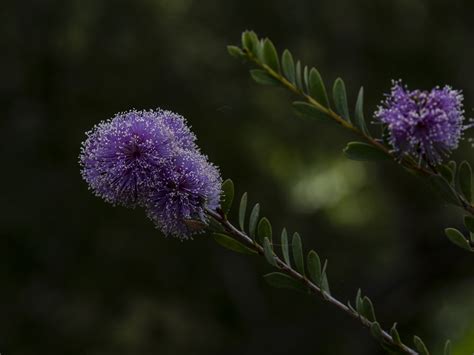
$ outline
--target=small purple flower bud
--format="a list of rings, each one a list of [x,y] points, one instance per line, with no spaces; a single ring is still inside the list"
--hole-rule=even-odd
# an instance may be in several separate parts
[[[430,164],[439,164],[443,158],[448,156],[452,150],[456,149],[462,136],[463,128],[464,112],[462,103],[463,97],[460,91],[454,90],[447,85],[443,88],[435,87],[430,92],[417,90],[411,91],[399,81],[394,81],[391,92],[375,113],[375,117],[387,125],[390,143],[396,151],[402,154],[410,154],[418,158],[420,162],[424,160]]]

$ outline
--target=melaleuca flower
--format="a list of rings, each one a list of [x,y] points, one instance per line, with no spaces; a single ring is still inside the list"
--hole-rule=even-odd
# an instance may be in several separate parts
[[[94,193],[110,203],[131,207],[142,205],[145,199],[156,184],[156,177],[164,165],[166,160],[172,156],[176,145],[170,128],[152,111],[130,111],[118,114],[110,120],[100,123],[87,133],[88,139],[83,143],[80,158],[80,163],[82,167],[82,175]]]
[[[196,150],[190,150],[178,149],[175,156],[162,171],[159,179],[160,184],[150,196],[147,206],[148,215],[162,231],[166,235],[172,235],[184,239],[197,231],[192,226],[194,221],[207,222],[206,209],[215,210],[219,207],[221,188],[221,179],[218,169],[208,161],[206,157]]]
[[[155,112],[155,113],[164,123],[171,131],[173,134],[176,142],[181,148],[193,150],[194,149],[198,149],[195,143],[196,138],[188,126],[186,121],[184,117],[170,111],[164,110],[159,110]]]
[[[430,164],[437,164],[453,150],[457,148],[462,135],[463,129],[464,112],[462,103],[463,97],[460,91],[454,90],[447,85],[443,88],[435,87],[431,91],[409,90],[399,81],[394,81],[391,92],[375,114],[376,118],[387,125],[390,143],[397,152],[410,154],[418,158],[420,162],[424,160]]]

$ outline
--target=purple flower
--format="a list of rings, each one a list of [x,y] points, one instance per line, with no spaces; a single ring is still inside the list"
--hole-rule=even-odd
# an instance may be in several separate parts
[[[193,221],[207,222],[205,210],[209,209],[214,210],[218,208],[220,202],[221,186],[221,178],[218,170],[215,166],[208,162],[207,158],[197,151],[179,149],[174,157],[161,172],[159,186],[150,196],[147,206],[148,215],[162,231],[166,235],[173,235],[185,239],[195,232],[195,227],[199,229],[199,225]]]
[[[439,164],[444,157],[448,156],[451,151],[456,149],[461,138],[463,130],[464,111],[462,103],[463,97],[460,91],[454,90],[447,85],[443,88],[435,87],[430,92],[417,90],[411,91],[399,81],[394,81],[391,92],[375,113],[375,117],[387,125],[390,143],[397,152],[404,154],[410,154],[418,158],[420,162],[424,160],[430,164]]]
[[[195,137],[188,127],[184,118],[169,111],[158,110],[156,111],[131,111],[118,114],[111,119],[99,124],[87,133],[87,138],[82,147],[80,157],[81,173],[93,192],[108,202],[129,207],[144,206],[149,216],[166,235],[173,235],[185,239],[195,232],[197,226],[201,229],[203,223],[207,222],[206,209],[216,210],[220,204],[221,178],[216,167],[207,161],[207,157],[201,154],[195,142]]]
[[[87,133],[88,139],[83,143],[80,158],[80,163],[82,167],[82,175],[94,193],[110,203],[131,207],[142,205],[145,198],[156,185],[156,175],[162,168],[166,160],[171,157],[175,148],[172,132],[156,115],[153,111],[131,111],[118,114],[110,120],[100,123]]]

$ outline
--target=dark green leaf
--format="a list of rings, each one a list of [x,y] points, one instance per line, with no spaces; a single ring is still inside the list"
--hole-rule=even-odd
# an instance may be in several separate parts
[[[299,89],[304,92],[305,91],[303,85],[302,73],[301,68],[301,62],[299,61],[297,61],[296,66],[296,84]]]
[[[373,305],[370,299],[366,296],[364,296],[362,300],[362,311],[363,309],[362,315],[372,322],[376,321],[375,313]]]
[[[419,337],[415,335],[414,338],[414,343],[416,348],[420,355],[429,355],[429,352],[426,346],[423,342]]]
[[[364,114],[364,90],[362,86],[359,91],[356,103],[355,110],[355,118],[357,125],[364,134],[370,136],[369,132],[366,125]]]
[[[472,171],[471,167],[469,163],[465,161],[463,161],[459,166],[459,171],[458,175],[459,183],[460,190],[468,202],[472,202]]]
[[[347,98],[346,90],[344,82],[341,78],[337,78],[333,86],[333,98],[336,110],[346,121],[350,122],[350,117]]]
[[[455,191],[451,186],[446,179],[439,175],[434,175],[430,177],[430,183],[433,188],[440,196],[442,198],[447,202],[455,205],[459,205],[459,200]]]
[[[402,344],[399,334],[396,328],[397,324],[398,323],[394,323],[391,329],[390,330],[390,335],[391,335],[394,342],[399,345]]]
[[[277,272],[275,272],[264,275],[265,281],[270,285],[274,287],[281,288],[285,288],[292,289],[304,292],[308,291],[307,290],[306,286],[297,280],[296,280],[285,274]]]
[[[278,73],[280,72],[280,66],[277,52],[274,45],[273,44],[270,39],[266,38],[263,43],[263,57],[264,63],[268,65],[273,70]]]
[[[246,49],[255,54],[256,54],[259,43],[258,37],[255,32],[251,31],[244,31],[242,34],[242,47]]]
[[[292,242],[292,246],[293,256],[295,263],[297,271],[303,275],[305,275],[304,264],[304,259],[303,255],[301,238],[298,233],[294,233],[293,235]]]
[[[269,221],[266,217],[263,217],[260,221],[257,228],[258,228],[258,236],[263,242],[264,238],[268,238],[270,242],[271,240],[272,242],[272,229],[271,225]]]
[[[239,208],[239,225],[241,230],[244,231],[245,223],[246,212],[247,204],[247,192],[246,192],[242,195]]]
[[[230,250],[241,253],[246,254],[255,254],[256,252],[243,245],[243,244],[228,236],[224,234],[220,233],[213,233],[213,237],[216,242],[222,246]]]
[[[277,266],[277,265],[270,241],[269,240],[266,236],[263,240],[264,250],[264,255],[268,263],[273,266]]]
[[[444,355],[451,355],[451,344],[450,340],[448,340],[445,342],[444,351]]]
[[[471,251],[473,251],[468,241],[461,232],[454,228],[445,228],[445,233],[449,240],[454,244],[464,249]]]
[[[282,65],[283,73],[288,80],[292,83],[294,84],[296,83],[295,78],[295,66],[293,58],[291,53],[289,50],[285,49],[282,55]]]
[[[286,229],[285,228],[282,230],[281,237],[281,245],[283,257],[286,264],[291,267],[291,264],[289,251],[288,238]]]
[[[301,115],[301,116],[318,119],[326,119],[326,115],[310,104],[302,101],[295,101],[294,103],[293,101],[293,106],[297,113]]]
[[[255,239],[256,234],[256,230],[259,217],[260,209],[260,205],[257,203],[253,208],[250,215],[249,222],[249,233],[252,238]]]
[[[251,77],[258,83],[264,85],[273,85],[275,86],[280,84],[280,82],[268,73],[266,71],[259,69],[254,69],[250,70]]]
[[[308,90],[310,95],[314,98],[323,106],[329,108],[329,101],[324,83],[322,78],[319,72],[314,68],[312,68],[309,73],[309,79],[308,86],[309,84]]]
[[[330,292],[328,280],[326,271],[327,269],[328,262],[326,259],[322,268],[321,275],[321,281],[320,286],[321,290],[325,291],[326,293],[330,295]],[[323,295],[324,297],[324,294]]]
[[[372,333],[373,337],[377,339],[378,341],[383,342],[384,340],[384,339],[381,326],[380,325],[378,322],[373,322],[370,327],[371,335]]]
[[[303,75],[303,81],[306,92],[309,92],[309,71],[308,66],[304,66]]]
[[[355,302],[357,312],[361,314],[363,313],[363,307],[362,296],[361,289],[359,288],[356,295]]]
[[[245,55],[239,47],[231,45],[230,45],[228,46],[227,47],[228,53],[232,56],[236,58],[245,58]]]
[[[438,168],[439,173],[450,183],[452,183],[454,179],[454,176],[455,172],[453,172],[449,166],[445,165],[442,165],[438,166]]]
[[[350,142],[344,149],[343,151],[347,158],[352,160],[363,161],[385,160],[389,157],[384,152],[377,148],[373,146],[366,143],[360,142]]]
[[[312,250],[308,253],[307,260],[307,267],[309,276],[312,281],[317,285],[321,285],[321,264],[320,259],[317,253],[313,250]]]
[[[229,212],[231,208],[234,196],[234,185],[232,180],[228,179],[223,182],[222,187],[222,199],[221,208],[226,216]]]

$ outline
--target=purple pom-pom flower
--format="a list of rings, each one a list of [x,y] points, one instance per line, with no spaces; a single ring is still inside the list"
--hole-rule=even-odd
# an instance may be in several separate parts
[[[436,87],[429,91],[415,90],[411,91],[399,81],[394,81],[392,89],[390,94],[378,109],[374,116],[387,125],[390,143],[396,151],[402,154],[410,154],[418,158],[419,162],[424,161],[430,164],[439,164],[452,150],[456,149],[462,136],[463,128],[464,112],[462,103],[463,97],[460,91],[454,90],[448,86],[442,88]]]
[[[195,221],[207,222],[206,209],[214,210],[219,207],[222,181],[218,169],[208,161],[206,157],[197,151],[179,149],[174,157],[161,172],[159,188],[155,189],[150,196],[147,206],[148,215],[166,235],[172,235],[185,239],[199,229],[199,225],[191,224]]]
[[[129,207],[144,206],[149,216],[166,235],[172,235],[185,239],[195,232],[197,228],[190,228],[190,222],[200,227],[207,222],[206,209],[216,210],[219,206],[221,190],[221,178],[217,168],[209,162],[205,156],[200,153],[195,141],[195,136],[190,130],[182,116],[164,110],[148,111],[133,111],[118,114],[111,119],[99,124],[87,133],[87,140],[83,142],[80,156],[81,174],[93,192],[108,202]]]

